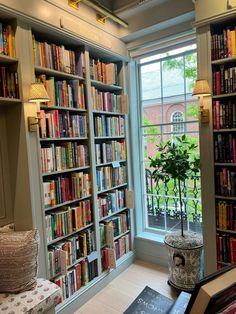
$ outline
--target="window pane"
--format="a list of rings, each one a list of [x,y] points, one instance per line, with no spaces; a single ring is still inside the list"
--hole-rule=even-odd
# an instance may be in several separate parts
[[[156,63],[142,66],[141,71],[141,87],[142,85],[141,94],[141,98],[144,100],[159,98],[161,97],[161,93],[160,74],[160,64],[161,63],[157,62]]]
[[[197,70],[196,66],[197,62],[197,56],[196,52],[194,53],[193,53],[185,55],[185,73],[186,89],[186,93],[187,93],[191,94],[193,89],[194,83],[197,77]]]
[[[179,58],[174,58],[168,59],[162,62],[162,66],[163,68],[162,72],[163,78],[163,97],[169,97],[177,95],[183,95],[185,90],[184,85],[184,64],[183,57],[177,57]]]

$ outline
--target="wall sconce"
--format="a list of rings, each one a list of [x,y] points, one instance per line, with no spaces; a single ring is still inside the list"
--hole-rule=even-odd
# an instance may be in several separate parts
[[[49,97],[47,92],[43,84],[41,83],[32,83],[30,89],[30,91],[29,102],[36,103],[37,107],[37,116],[35,117],[28,117],[28,128],[30,132],[36,132],[37,130],[37,125],[39,125],[40,113],[40,102],[44,102],[49,101]]]
[[[210,96],[211,94],[210,88],[208,83],[207,80],[199,79],[201,80],[196,80],[192,95],[195,96],[199,97],[200,101],[200,122],[204,124],[207,123],[209,123],[209,109],[205,109],[203,103],[203,97],[206,96]]]

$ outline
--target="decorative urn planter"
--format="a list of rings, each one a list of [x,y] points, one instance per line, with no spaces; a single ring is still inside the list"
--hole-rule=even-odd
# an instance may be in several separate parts
[[[164,241],[168,249],[168,258],[169,278],[168,283],[174,287],[181,290],[188,291],[192,291],[194,288],[196,282],[202,277],[201,273],[201,259],[203,248],[203,241],[202,237],[198,234],[193,232],[185,232],[184,237],[178,232],[173,232],[166,235]]]

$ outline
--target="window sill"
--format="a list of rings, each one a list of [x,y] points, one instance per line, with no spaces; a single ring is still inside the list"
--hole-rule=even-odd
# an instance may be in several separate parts
[[[158,243],[164,245],[164,235],[160,234],[150,233],[152,232],[147,232],[143,231],[145,232],[141,232],[134,237],[137,239],[139,239],[149,241],[154,243]]]

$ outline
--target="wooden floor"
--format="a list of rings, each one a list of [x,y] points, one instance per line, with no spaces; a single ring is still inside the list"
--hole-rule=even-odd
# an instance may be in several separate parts
[[[123,313],[132,302],[143,289],[147,285],[151,288],[170,298],[175,299],[177,296],[177,291],[169,286],[167,283],[168,276],[168,272],[166,268],[141,261],[135,261],[135,263],[130,266],[121,274],[117,277],[84,305],[80,309],[75,312],[75,314],[119,314]]]

